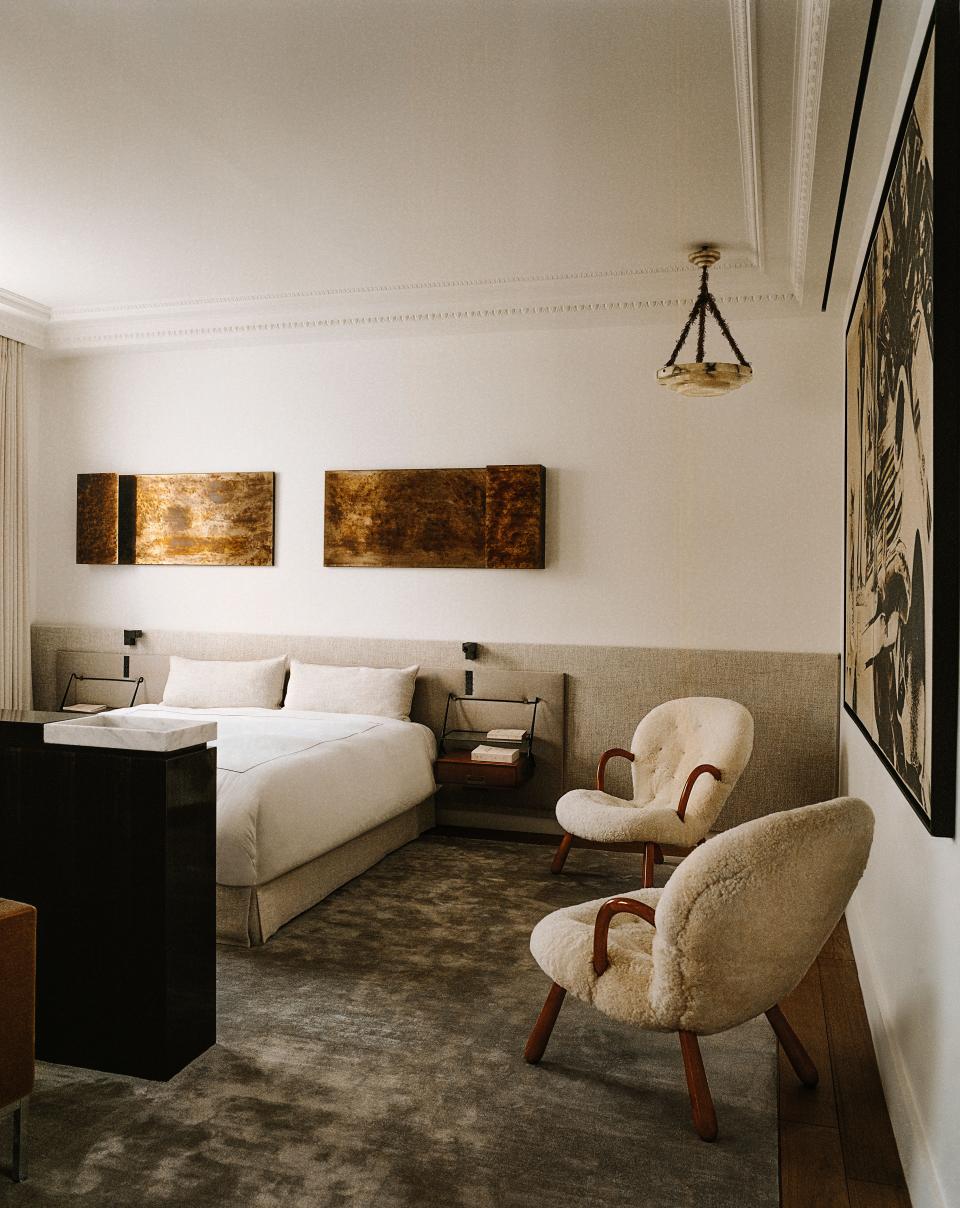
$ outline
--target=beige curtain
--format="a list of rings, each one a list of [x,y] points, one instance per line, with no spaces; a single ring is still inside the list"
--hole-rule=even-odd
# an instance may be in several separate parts
[[[0,524],[2,528],[0,535],[0,709],[30,709],[32,696],[31,688],[28,607],[28,557],[26,523],[25,439],[23,413],[23,344],[0,335]]]

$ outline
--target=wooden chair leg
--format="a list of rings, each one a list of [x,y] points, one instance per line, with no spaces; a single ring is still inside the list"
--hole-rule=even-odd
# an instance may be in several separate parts
[[[557,874],[561,872],[573,841],[573,835],[565,832],[554,856],[551,867],[551,872]]]
[[[702,1139],[709,1142],[716,1139],[718,1132],[716,1115],[708,1083],[696,1034],[688,1031],[680,1030],[678,1034],[682,1053],[695,1130]]]
[[[655,844],[655,863],[659,865],[664,863],[664,856],[662,848],[659,844]]]
[[[645,843],[644,853],[643,888],[649,888],[653,886],[654,878],[655,855],[656,849],[655,843]]]
[[[549,991],[543,1006],[527,1040],[524,1051],[524,1058],[528,1063],[535,1064],[539,1062],[545,1051],[565,997],[566,989],[557,983],[553,983]]]
[[[765,1013],[791,1065],[800,1081],[806,1086],[813,1087],[818,1084],[819,1078],[816,1066],[780,1009],[779,1005],[775,1005]]]

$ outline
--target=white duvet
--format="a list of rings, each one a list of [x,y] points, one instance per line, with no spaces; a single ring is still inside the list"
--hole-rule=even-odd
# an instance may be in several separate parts
[[[142,715],[217,721],[217,882],[223,885],[242,886],[263,884],[398,815],[435,791],[432,764],[437,749],[432,732],[422,725],[373,716],[252,708],[196,709],[143,705],[128,711]]]

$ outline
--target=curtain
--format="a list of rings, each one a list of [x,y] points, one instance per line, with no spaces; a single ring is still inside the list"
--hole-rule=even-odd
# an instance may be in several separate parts
[[[26,523],[25,439],[23,413],[23,344],[0,335],[0,709],[27,709],[31,708],[30,656],[28,610],[28,557]]]

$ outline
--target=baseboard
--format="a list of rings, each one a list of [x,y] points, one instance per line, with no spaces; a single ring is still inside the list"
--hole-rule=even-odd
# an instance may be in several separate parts
[[[447,804],[441,791],[436,797],[436,817],[439,824],[461,828],[506,831],[534,832],[551,836],[555,842],[562,832],[552,813],[511,812],[496,805],[482,804],[474,808],[457,803]]]
[[[948,1208],[947,1200],[941,1184],[919,1112],[903,1055],[895,1036],[887,1024],[891,1011],[877,974],[877,961],[859,905],[855,897],[846,911],[864,1001],[888,1109],[897,1143],[913,1208]]]

